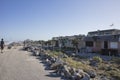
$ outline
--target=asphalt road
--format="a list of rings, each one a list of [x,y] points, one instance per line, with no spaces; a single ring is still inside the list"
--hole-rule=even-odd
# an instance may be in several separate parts
[[[3,52],[5,53],[0,53],[0,80],[61,80],[60,77],[50,77],[49,74],[50,76],[50,71],[44,70],[44,66],[41,62],[40,64],[41,61],[34,56],[32,56],[30,52],[24,51],[21,50],[21,47],[19,47],[15,49],[11,49],[9,50],[7,49]]]

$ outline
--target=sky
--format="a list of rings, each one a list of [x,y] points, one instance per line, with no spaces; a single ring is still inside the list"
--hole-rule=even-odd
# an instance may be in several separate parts
[[[0,38],[4,38],[7,41],[18,41],[27,39],[36,40],[48,40],[53,38],[51,37],[67,36],[83,34],[87,35],[88,32],[92,31],[110,29],[120,29],[120,0],[0,0]],[[114,26],[111,26],[109,25],[114,24]]]

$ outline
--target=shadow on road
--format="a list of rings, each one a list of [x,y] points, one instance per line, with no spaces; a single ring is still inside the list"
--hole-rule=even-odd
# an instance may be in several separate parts
[[[54,78],[59,77],[61,76],[59,75],[54,72],[50,72],[50,74],[45,76],[52,77],[56,77]]]

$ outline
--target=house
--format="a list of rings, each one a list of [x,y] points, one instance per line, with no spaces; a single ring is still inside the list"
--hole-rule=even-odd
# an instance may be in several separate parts
[[[52,40],[56,40],[58,43],[58,47],[65,48],[63,47],[70,48],[74,48],[74,47],[73,43],[72,43],[74,39],[77,39],[78,41],[78,48],[80,48],[84,46],[85,46],[84,43],[83,38],[86,36],[84,35],[75,35],[71,36],[63,36],[57,37],[53,37]]]
[[[98,31],[88,32],[88,35],[84,38],[85,44],[86,48],[87,46],[88,52],[102,52],[103,54],[116,55],[119,53],[120,53],[120,30],[116,29],[111,29],[107,30],[103,30],[99,31],[101,30]]]

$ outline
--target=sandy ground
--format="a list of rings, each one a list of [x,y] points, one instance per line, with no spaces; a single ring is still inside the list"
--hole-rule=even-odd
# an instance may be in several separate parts
[[[0,53],[0,80],[61,80],[60,77],[52,77],[48,76],[50,75],[50,71],[44,70],[45,67],[44,66],[39,59],[38,59],[34,56],[32,56],[30,52],[24,51],[21,50],[21,47],[19,47],[15,49],[14,48],[12,49],[5,49],[4,53]]]

